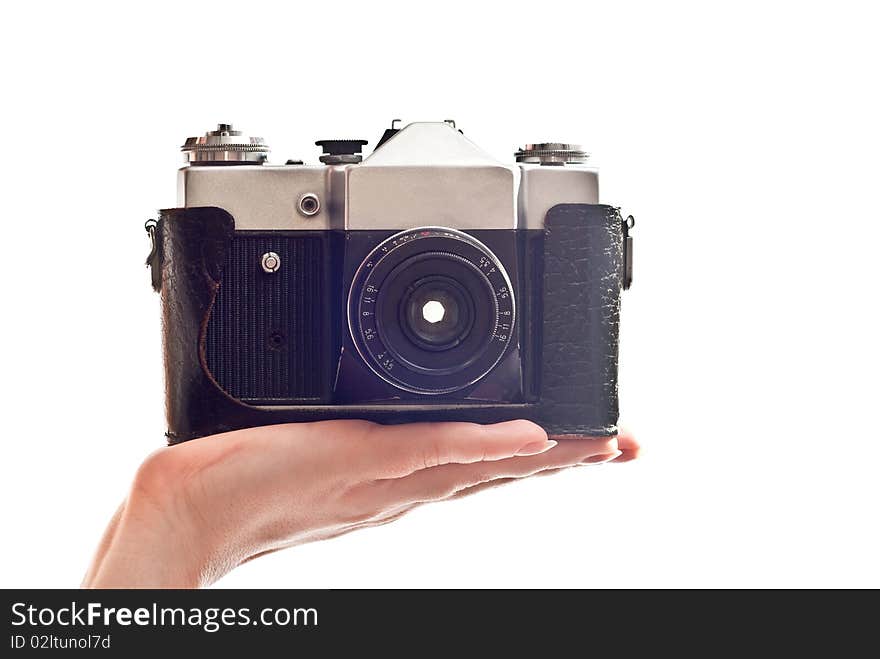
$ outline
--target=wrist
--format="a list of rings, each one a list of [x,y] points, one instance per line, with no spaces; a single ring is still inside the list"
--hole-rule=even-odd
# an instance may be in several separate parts
[[[172,463],[160,457],[161,453],[150,457],[140,469],[121,511],[117,523],[102,555],[98,555],[84,587],[107,588],[117,587],[126,588],[191,588],[207,585],[225,572],[217,558],[223,554],[210,528],[199,522],[199,517],[191,504],[192,498],[187,479],[180,478]]]
[[[145,500],[137,494],[132,494],[124,505],[121,516],[105,552],[96,559],[96,563],[83,586],[89,588],[193,588],[206,584],[207,563],[195,550],[193,528],[179,520],[170,510],[156,507],[153,502]]]

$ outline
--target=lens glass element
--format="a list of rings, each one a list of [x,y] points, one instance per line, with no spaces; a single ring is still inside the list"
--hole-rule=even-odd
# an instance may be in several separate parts
[[[444,319],[446,312],[444,304],[440,301],[432,298],[427,302],[424,305],[422,309],[422,316],[425,321],[429,323],[438,323]]]

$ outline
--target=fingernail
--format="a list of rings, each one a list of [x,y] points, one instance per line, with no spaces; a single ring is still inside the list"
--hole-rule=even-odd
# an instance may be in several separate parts
[[[581,464],[600,464],[612,461],[621,455],[623,452],[618,450],[611,453],[607,453],[591,456],[581,461]]]
[[[556,440],[542,440],[527,444],[518,450],[515,454],[517,456],[531,456],[543,453],[557,445]]]

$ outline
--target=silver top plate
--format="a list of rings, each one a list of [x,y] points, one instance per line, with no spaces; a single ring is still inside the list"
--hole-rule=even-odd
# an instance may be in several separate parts
[[[275,166],[257,164],[220,165],[195,162],[179,171],[179,206],[218,206],[232,214],[237,230],[399,230],[428,225],[464,230],[489,229],[542,229],[547,210],[560,203],[599,203],[597,169],[575,164],[551,167],[534,164],[506,165],[490,157],[447,122],[411,123],[359,164],[305,166],[301,165]],[[305,195],[316,195],[320,210],[313,215],[304,215],[297,206]],[[217,145],[231,144],[236,135],[220,136]]]

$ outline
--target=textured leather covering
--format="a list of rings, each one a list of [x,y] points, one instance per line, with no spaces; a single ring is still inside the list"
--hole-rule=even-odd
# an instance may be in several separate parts
[[[547,214],[544,247],[544,323],[533,330],[543,334],[544,351],[540,402],[533,404],[472,404],[407,410],[403,407],[308,405],[269,409],[242,404],[223,391],[213,379],[205,362],[206,327],[221,282],[223,265],[234,234],[234,220],[226,211],[213,207],[163,210],[156,228],[157,254],[152,267],[160,268],[166,379],[166,406],[169,444],[236,429],[278,423],[348,418],[359,418],[382,423],[453,420],[489,423],[524,417],[540,424],[552,435],[598,436],[617,432],[617,363],[620,296],[623,268],[621,219],[616,209],[604,205],[563,204],[555,207]]]
[[[541,398],[541,417],[544,427],[554,434],[615,434],[618,417],[617,375],[620,302],[623,275],[622,221],[616,208],[600,205],[562,204],[551,209],[545,219],[544,272],[544,311]]]

